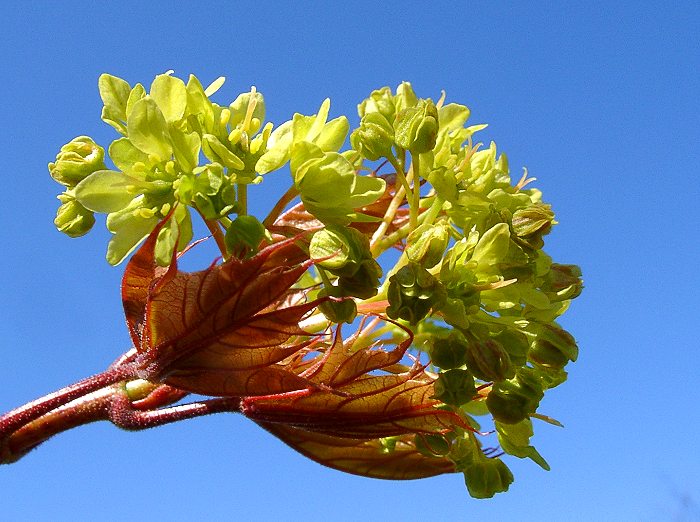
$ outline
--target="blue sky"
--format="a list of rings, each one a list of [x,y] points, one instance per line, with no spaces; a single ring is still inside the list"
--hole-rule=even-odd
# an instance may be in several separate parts
[[[0,512],[5,520],[119,520],[135,516],[166,520],[461,520],[468,517],[502,520],[700,520],[700,458],[697,454],[699,361],[695,293],[700,290],[697,202],[699,161],[700,7],[689,2],[551,2],[417,3],[393,2],[229,2],[177,3],[157,2],[4,4],[0,18],[0,122],[0,166],[6,195],[0,209],[0,357],[0,410],[4,411],[105,368],[129,343],[119,299],[120,270],[104,262],[107,234],[102,223],[87,237],[74,241],[58,233],[52,225],[59,189],[45,169],[63,143],[84,133],[107,145],[115,135],[101,120],[96,78],[104,71],[147,85],[155,75],[173,68],[182,78],[193,72],[205,82],[227,76],[219,101],[230,100],[253,85],[265,94],[269,119],[279,124],[297,111],[311,115],[326,96],[332,99],[332,114],[354,117],[356,104],[375,88],[411,80],[419,96],[438,98],[444,88],[449,100],[470,106],[473,123],[490,123],[484,135],[508,154],[514,178],[526,166],[561,222],[547,239],[547,250],[557,261],[581,265],[587,288],[561,321],[580,342],[580,360],[571,366],[569,382],[550,393],[540,409],[564,422],[565,430],[538,424],[534,441],[553,469],[545,473],[531,462],[508,460],[517,478],[510,491],[489,501],[470,499],[459,474],[412,482],[377,481],[342,474],[306,460],[249,422],[233,415],[219,415],[139,433],[125,433],[106,423],[83,427],[51,440],[17,464],[0,469]],[[270,205],[269,192],[260,190],[255,205]]]

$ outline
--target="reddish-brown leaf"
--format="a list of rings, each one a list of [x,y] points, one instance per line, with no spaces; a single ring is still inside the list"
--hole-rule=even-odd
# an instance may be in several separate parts
[[[338,437],[359,438],[373,438],[394,436],[412,433],[445,433],[459,426],[466,429],[466,423],[454,412],[439,408],[440,402],[431,398],[434,394],[433,379],[422,373],[415,375],[411,371],[397,375],[363,376],[348,384],[332,389],[310,389],[303,393],[293,393],[261,397],[248,397],[242,400],[241,413],[256,421],[279,423]]]
[[[278,393],[308,387],[308,382],[278,363],[308,344],[308,333],[299,327],[299,321],[321,301],[305,302],[299,297],[296,305],[288,305],[296,291],[289,289],[309,267],[311,261],[299,262],[303,258],[294,238],[280,242],[264,249],[255,256],[243,261],[231,259],[202,271],[191,273],[178,271],[175,257],[168,269],[157,268],[154,259],[155,242],[162,223],[151,234],[130,261],[125,272],[122,288],[125,312],[132,338],[144,361],[144,371],[147,377],[193,392],[211,395],[239,396]]]
[[[345,472],[374,478],[400,480],[419,479],[456,471],[454,463],[445,457],[432,457],[426,456],[417,451],[411,435],[401,436],[392,451],[386,451],[379,439],[360,439],[340,438],[325,434],[312,432],[286,425],[267,423],[259,423],[262,427],[305,456],[323,465]]]
[[[399,373],[380,375],[370,373],[376,370],[394,368],[412,341],[411,335],[392,351],[377,350],[370,347],[353,351],[352,342],[343,343],[339,327],[332,345],[318,356],[318,363],[306,366],[301,376],[316,384],[316,388],[310,388],[305,391],[271,396],[245,398],[240,405],[242,413],[255,421],[284,424],[337,437],[366,438],[386,437],[414,433],[445,433],[459,426],[465,428],[467,424],[455,412],[440,408],[441,402],[433,398],[435,378],[418,366]]]

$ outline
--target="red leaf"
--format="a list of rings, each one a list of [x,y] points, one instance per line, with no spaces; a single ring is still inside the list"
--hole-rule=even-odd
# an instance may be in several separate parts
[[[154,259],[155,244],[162,222],[151,234],[127,265],[122,286],[125,313],[135,347],[142,355],[144,374],[150,380],[160,381],[192,392],[212,395],[235,396],[277,393],[308,387],[308,382],[278,363],[308,344],[308,333],[299,327],[299,321],[323,300],[302,303],[303,295],[290,288],[311,265],[310,261],[298,262],[305,257],[293,238],[270,246],[251,258],[243,261],[231,259],[202,271],[191,273],[179,272],[175,258],[168,269],[157,268]],[[294,299],[301,304],[288,305]]]
[[[375,350],[370,347],[352,352],[352,342],[343,343],[339,327],[334,341],[324,354],[318,356],[319,362],[306,368],[300,375],[318,386],[303,392],[244,398],[241,404],[242,413],[255,421],[284,424],[337,437],[362,438],[386,437],[412,433],[445,433],[457,426],[467,428],[467,423],[453,411],[439,408],[443,403],[433,398],[435,377],[425,372],[422,367],[415,367],[406,371],[384,375],[372,375],[371,371],[395,367],[412,341],[411,336],[390,351]]]
[[[454,463],[445,457],[432,457],[426,456],[417,451],[411,435],[400,437],[392,451],[387,451],[382,445],[379,439],[360,439],[340,438],[325,434],[311,432],[298,428],[277,424],[259,423],[262,427],[305,456],[323,465],[345,472],[374,478],[398,480],[419,479],[456,471]]]

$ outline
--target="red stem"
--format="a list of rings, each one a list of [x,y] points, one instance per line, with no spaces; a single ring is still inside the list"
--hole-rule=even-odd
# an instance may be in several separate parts
[[[124,365],[112,367],[101,373],[90,377],[33,401],[7,413],[0,418],[0,442],[22,427],[44,415],[74,400],[118,382],[136,378],[136,371],[137,367],[133,362]]]

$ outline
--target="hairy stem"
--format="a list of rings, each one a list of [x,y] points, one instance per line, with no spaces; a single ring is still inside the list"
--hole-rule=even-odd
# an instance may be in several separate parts
[[[25,425],[54,410],[90,393],[101,389],[121,381],[135,379],[137,366],[134,362],[118,366],[112,367],[102,373],[89,377],[74,384],[35,400],[7,413],[0,418],[0,443],[14,432]]]
[[[0,440],[0,464],[9,464],[15,462],[42,443],[57,434],[79,426],[107,418],[108,409],[113,390],[110,386],[89,394],[56,409],[24,425],[9,435],[4,441]]]
[[[133,431],[151,428],[183,420],[216,413],[229,412],[240,412],[241,398],[217,398],[153,410],[143,411],[135,409],[125,394],[118,394],[113,397],[110,403],[108,415],[111,422],[120,428]]]

